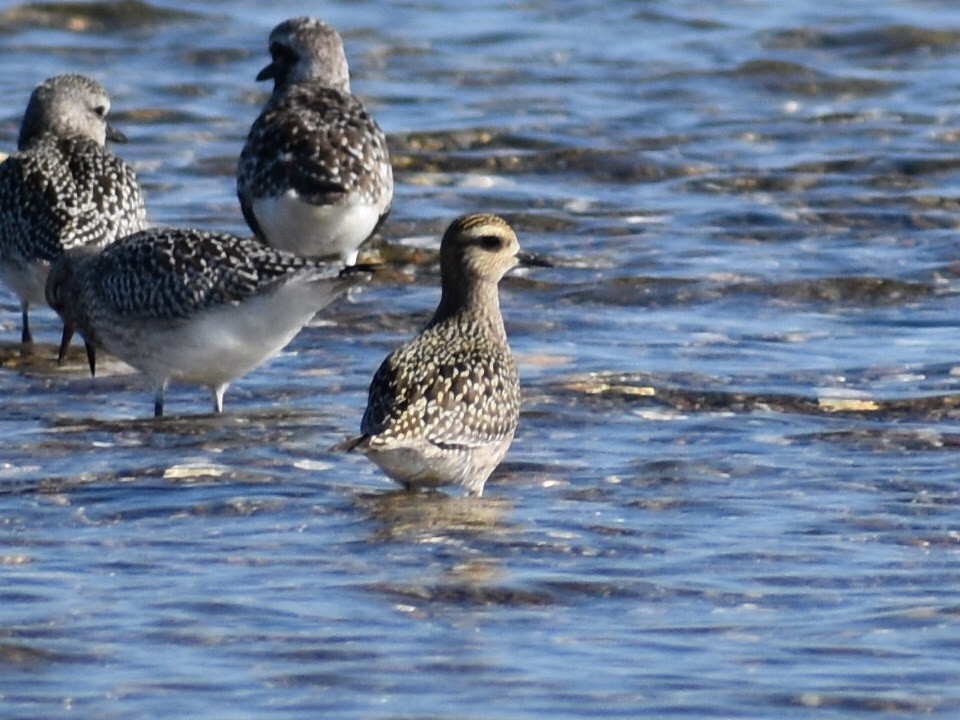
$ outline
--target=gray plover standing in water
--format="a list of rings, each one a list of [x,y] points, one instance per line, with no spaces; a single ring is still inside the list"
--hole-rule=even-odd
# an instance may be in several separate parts
[[[32,305],[45,305],[44,288],[50,264],[65,250],[83,246],[102,247],[116,239],[146,227],[144,200],[134,170],[104,147],[107,140],[124,142],[126,138],[106,123],[111,103],[103,86],[84,75],[66,74],[47,79],[33,91],[23,118],[18,143],[19,151],[0,164],[0,279],[18,295],[22,309],[22,343],[33,342],[27,313]]]
[[[155,416],[162,416],[165,388],[172,378],[205,385],[211,389],[215,413],[222,411],[223,396],[228,384],[281,351],[314,315],[362,278],[361,273],[331,268],[322,263],[273,249],[254,239],[187,229],[158,228],[142,231],[119,240],[99,252],[81,250],[65,253],[52,266],[47,286],[47,301],[65,319],[64,347],[75,327],[84,336],[93,373],[96,348],[102,348],[147,375],[155,384]]]
[[[338,444],[337,449],[363,452],[391,478],[410,489],[460,485],[471,495],[480,496],[487,478],[504,457],[512,441],[519,417],[520,387],[517,368],[510,351],[499,306],[498,281],[515,265],[544,265],[548,264],[521,251],[515,233],[504,220],[494,215],[480,214],[461,217],[452,223],[443,237],[440,250],[442,285],[441,300],[431,320],[419,335],[390,354],[375,373],[369,389],[368,402],[361,424],[362,436]]]
[[[267,244],[307,257],[339,256],[346,264],[355,264],[359,246],[375,232],[390,210],[393,193],[392,169],[384,133],[350,90],[349,72],[340,35],[332,27],[317,19],[300,17],[281,22],[268,36],[272,62],[259,73],[257,80],[274,79],[273,93],[251,129],[238,163],[237,188],[243,214],[254,233]]]

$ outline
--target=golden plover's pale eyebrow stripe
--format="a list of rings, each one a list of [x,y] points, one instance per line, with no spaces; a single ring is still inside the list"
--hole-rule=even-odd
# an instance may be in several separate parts
[[[450,225],[441,242],[442,296],[434,316],[421,333],[386,357],[372,379],[360,437],[341,443],[339,449],[362,451],[390,477],[410,489],[459,485],[471,495],[481,496],[486,480],[507,453],[516,430],[520,408],[520,384],[516,365],[510,350],[500,310],[497,284],[506,272],[528,258],[521,252],[515,233],[503,219],[493,215],[483,214],[460,217]]]

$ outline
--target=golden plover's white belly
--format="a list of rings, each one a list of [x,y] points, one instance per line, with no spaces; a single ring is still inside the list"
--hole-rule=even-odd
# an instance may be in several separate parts
[[[387,440],[380,442],[376,439],[372,440],[367,451],[368,456],[386,475],[410,488],[436,488],[449,485],[459,485],[472,495],[481,495],[483,487],[489,476],[506,455],[512,441],[512,435],[496,442],[456,447],[443,447],[425,440]]]

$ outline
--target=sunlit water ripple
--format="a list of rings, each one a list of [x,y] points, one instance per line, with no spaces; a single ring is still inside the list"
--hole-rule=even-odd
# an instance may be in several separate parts
[[[0,714],[4,717],[456,718],[665,717],[955,717],[960,711],[960,414],[957,109],[960,96],[960,9],[950,2],[727,3],[656,0],[633,3],[326,3],[316,10],[343,32],[357,91],[388,132],[398,180],[394,210],[372,252],[390,265],[367,287],[322,314],[277,358],[230,388],[223,417],[209,416],[205,391],[171,387],[167,418],[155,420],[146,383],[115,361],[89,379],[79,347],[62,369],[53,360],[59,329],[50,311],[34,313],[40,347],[28,354],[18,346],[19,307],[11,293],[0,290],[0,434]],[[114,120],[132,140],[116,151],[134,163],[147,190],[151,222],[245,232],[233,188],[236,157],[267,90],[252,79],[266,61],[266,35],[275,23],[304,9],[290,0],[140,3],[18,6],[0,15],[0,146],[11,151],[29,91],[45,76],[76,70],[99,77],[113,95]],[[502,304],[524,382],[524,411],[516,442],[482,499],[399,494],[369,462],[327,449],[357,429],[370,376],[385,353],[416,331],[437,301],[437,238],[455,214],[498,211],[514,223],[525,248],[551,257],[556,268],[514,274],[502,284]]]

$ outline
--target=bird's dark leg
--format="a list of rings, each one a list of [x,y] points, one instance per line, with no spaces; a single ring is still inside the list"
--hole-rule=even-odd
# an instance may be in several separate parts
[[[25,301],[22,305],[22,333],[21,340],[22,344],[33,344],[33,338],[29,323],[28,305]]]
[[[91,376],[95,377],[96,367],[96,351],[95,347],[92,343],[85,341],[85,349],[89,367],[91,372]]]
[[[62,365],[64,362],[68,353],[70,344],[75,330],[72,322],[66,321],[64,323],[61,341],[58,354],[58,364]]]
[[[167,385],[167,381],[163,380],[157,387],[155,395],[154,410],[154,417],[163,417],[165,392]]]

